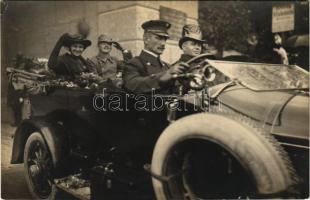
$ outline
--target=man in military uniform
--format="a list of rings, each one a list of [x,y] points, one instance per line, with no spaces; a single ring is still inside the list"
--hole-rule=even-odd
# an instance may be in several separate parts
[[[98,46],[99,54],[95,56],[90,59],[90,60],[98,75],[102,77],[104,79],[109,79],[114,80],[121,77],[121,69],[119,69],[119,65],[117,64],[121,61],[119,61],[114,57],[111,56],[110,53],[112,49],[112,45],[114,42],[111,38],[106,35],[103,34],[98,37]]]
[[[160,20],[151,20],[142,24],[142,28],[144,29],[143,42],[144,40],[144,48],[139,56],[135,57],[126,63],[123,74],[124,86],[129,91],[136,93],[148,93],[155,89],[159,93],[169,93],[171,88],[174,83],[174,74],[178,74],[182,73],[186,70],[188,66],[182,63],[172,66],[171,67],[160,59],[160,56],[163,52],[165,48],[166,42],[169,37],[167,30],[170,28],[171,24],[167,22]]]
[[[199,25],[189,24],[183,27],[182,36],[182,37],[179,41],[179,47],[182,49],[183,53],[180,58],[177,62],[186,62],[202,53],[203,44],[205,43],[205,40],[202,40],[202,35]]]

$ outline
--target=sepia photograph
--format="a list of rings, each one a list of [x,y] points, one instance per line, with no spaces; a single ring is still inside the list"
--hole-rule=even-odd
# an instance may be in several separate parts
[[[39,1],[1,0],[1,199],[93,200],[194,200],[217,199],[309,199],[309,1],[167,1]]]

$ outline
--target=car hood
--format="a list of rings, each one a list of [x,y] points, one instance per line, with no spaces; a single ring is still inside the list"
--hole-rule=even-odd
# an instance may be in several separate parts
[[[297,137],[308,138],[309,128],[309,98],[308,94],[304,94],[299,91],[254,91],[239,85],[229,87],[218,96],[218,101],[234,110],[254,119],[269,125],[273,127],[271,131],[273,133],[279,133],[287,135],[293,135]]]

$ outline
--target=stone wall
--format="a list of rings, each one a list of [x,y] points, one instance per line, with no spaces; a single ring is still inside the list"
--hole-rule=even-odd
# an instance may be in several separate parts
[[[2,48],[1,61],[2,65],[1,69],[2,77],[2,97],[5,93],[7,85],[5,74],[5,67],[8,66],[12,58],[19,52],[28,56],[43,57],[48,58],[51,51],[58,38],[65,32],[76,33],[76,25],[79,20],[84,19],[89,23],[91,30],[89,38],[93,43],[92,47],[87,48],[83,56],[88,57],[95,55],[97,51],[96,42],[98,35],[102,33],[108,34],[114,39],[118,41],[126,48],[131,49],[135,56],[140,52],[143,47],[143,43],[142,39],[143,31],[141,25],[144,21],[152,19],[159,19],[161,6],[174,9],[183,12],[187,14],[186,23],[197,23],[198,13],[198,3],[195,1],[35,1],[8,1],[8,6],[6,11],[2,17]],[[173,40],[168,40],[167,47],[162,57],[166,61],[171,63],[178,59],[181,52],[177,45],[179,41]],[[119,52],[113,49],[112,53],[116,56],[120,56]]]

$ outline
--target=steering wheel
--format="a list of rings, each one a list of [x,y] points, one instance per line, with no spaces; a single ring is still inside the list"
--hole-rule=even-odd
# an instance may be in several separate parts
[[[190,89],[197,90],[201,90],[206,87],[208,81],[209,82],[210,82],[214,80],[216,75],[208,63],[206,66],[206,61],[204,60],[200,62],[197,62],[198,61],[203,58],[209,55],[210,54],[202,54],[200,55],[195,57],[186,62],[186,64],[190,65],[196,62],[198,63],[194,66],[190,67],[190,68],[187,73],[172,76],[175,78],[180,79],[188,79],[188,81],[179,81],[183,84],[186,84]]]
[[[203,54],[201,54],[195,57],[194,57],[185,63],[189,64],[188,65],[192,64],[192,63],[197,61],[198,60],[207,56],[209,56],[209,54],[207,53]]]

